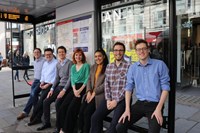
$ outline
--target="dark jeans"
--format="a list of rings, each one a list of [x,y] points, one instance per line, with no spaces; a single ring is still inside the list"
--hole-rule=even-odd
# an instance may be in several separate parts
[[[28,69],[25,69],[23,77],[24,79],[26,75],[27,79],[29,79],[28,73]]]
[[[158,102],[139,101],[139,99],[133,106],[132,104],[131,111],[131,118],[130,123],[127,119],[124,124],[120,123],[117,125],[116,130],[117,128],[117,133],[127,133],[127,128],[131,125],[136,122],[140,119],[145,116],[146,117],[148,118],[149,128],[148,133],[159,133],[160,131],[161,126],[158,123],[155,117],[154,116],[152,120],[151,117],[152,114],[155,110],[157,106]]]
[[[108,114],[113,111],[114,111],[114,112],[110,126],[106,132],[109,133],[116,133],[116,126],[118,123],[118,121],[125,109],[125,100],[120,101],[117,105],[113,110],[108,110],[107,107],[107,101],[105,100],[103,100],[92,116],[91,121],[91,126],[90,133],[102,133],[103,125],[103,121]]]
[[[27,103],[23,111],[28,115],[29,114],[32,107],[33,106],[35,106],[38,100],[38,96],[41,90],[40,86],[39,88],[40,84],[40,80],[35,79],[33,83],[32,83],[30,95]]]
[[[14,77],[15,81],[16,79],[19,80],[19,70],[16,70],[16,72]]]
[[[49,87],[45,89],[41,89],[41,95],[39,100],[33,110],[33,112],[31,116],[30,121],[37,120],[41,120],[41,119],[43,112],[43,102],[44,100],[47,96],[50,89],[52,85],[49,86]]]
[[[52,96],[48,98],[45,99],[43,103],[43,107],[44,119],[44,123],[48,124],[49,122],[50,124],[50,107],[52,102],[57,101],[59,102],[62,98],[57,99],[57,97],[59,94],[61,90],[62,92],[63,86],[57,86],[54,90]],[[71,88],[69,88],[65,93],[65,95],[68,93]]]
[[[1,66],[2,60],[1,62],[0,60],[0,68]]]
[[[81,95],[80,97],[76,97],[73,95],[72,101],[70,103],[67,110],[66,109],[66,114],[64,124],[62,128],[63,131],[67,133],[73,133],[75,128],[78,116],[79,110],[80,110],[81,102],[82,98],[85,93],[85,87],[84,89],[81,93],[80,95]],[[77,89],[78,89],[84,84],[82,83],[77,83],[75,84],[76,88]]]
[[[94,112],[95,112],[96,107],[95,100],[95,96],[88,104],[86,100],[85,102],[85,98],[82,104],[80,109],[79,116],[78,124],[79,128],[82,132],[83,133],[89,133],[91,125],[91,117]]]

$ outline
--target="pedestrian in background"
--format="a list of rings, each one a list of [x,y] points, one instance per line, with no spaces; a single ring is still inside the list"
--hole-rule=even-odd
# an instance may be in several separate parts
[[[16,80],[19,82],[20,82],[19,77],[19,72],[18,67],[21,67],[22,65],[22,55],[21,57],[20,53],[18,49],[16,51],[15,49],[13,63],[13,67],[17,68],[16,69],[16,72],[14,78]]]
[[[23,77],[25,80],[25,76],[29,81],[28,71],[28,67],[30,63],[30,58],[27,51],[24,51],[23,58],[22,57],[23,63],[23,67],[25,67],[25,69]]]
[[[2,68],[3,56],[1,55],[1,51],[0,53],[0,71]]]

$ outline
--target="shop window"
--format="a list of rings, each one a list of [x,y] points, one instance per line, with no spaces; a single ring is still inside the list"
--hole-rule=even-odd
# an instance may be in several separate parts
[[[56,55],[56,51],[55,38],[55,23],[44,23],[36,25],[36,31],[37,45],[36,43],[37,47],[39,47],[43,52],[44,50],[44,49],[48,48],[52,48],[54,52],[54,55]]]
[[[190,8],[191,8],[191,0],[187,0],[187,7]]]
[[[20,25],[15,23],[12,23],[12,29],[19,29],[20,27]],[[10,22],[6,22],[6,30],[10,30],[11,28],[11,23]]]
[[[154,27],[161,27],[166,25],[166,10],[161,10],[163,11],[158,11],[154,13]]]

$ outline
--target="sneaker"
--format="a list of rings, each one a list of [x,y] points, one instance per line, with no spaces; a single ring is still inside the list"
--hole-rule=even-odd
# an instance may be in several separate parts
[[[23,112],[21,113],[17,116],[17,120],[21,120],[28,116],[26,113]]]

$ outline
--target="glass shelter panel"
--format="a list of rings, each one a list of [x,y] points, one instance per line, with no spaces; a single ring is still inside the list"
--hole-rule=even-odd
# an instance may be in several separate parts
[[[151,51],[150,56],[154,58],[162,60],[165,62],[169,61],[168,56],[169,52],[168,48],[169,44],[169,2],[166,0],[159,0],[155,1],[147,0],[139,2],[139,0],[137,2],[134,0],[125,0],[123,1],[117,2],[102,6],[101,18],[102,22],[102,47],[106,52],[109,58],[109,61],[112,62],[114,61],[113,49],[113,45],[117,42],[121,42],[125,44],[126,48],[125,56],[124,58],[132,63],[133,63],[139,60],[135,51],[135,44],[136,40],[140,39],[144,39],[147,41]],[[164,111],[164,120],[165,122],[168,115],[168,99],[165,104]],[[133,103],[137,97],[133,96]],[[146,121],[146,125],[148,128],[147,119]],[[144,128],[144,125],[138,125]],[[166,130],[163,127],[162,130]]]
[[[102,15],[101,13],[102,21],[102,46],[106,51],[109,56],[111,62],[113,61],[113,57],[112,48],[113,44],[118,41],[123,42],[126,46],[126,54],[127,58],[133,62],[135,62],[138,60],[137,56],[135,52],[135,41],[138,39],[147,39],[148,44],[151,48],[152,57],[160,59],[164,59],[164,45],[167,45],[168,41],[167,40],[169,32],[168,27],[169,29],[169,21],[168,4],[167,2],[163,3],[160,0],[160,3],[155,3],[151,2],[132,4],[125,6],[114,8],[117,5],[122,3],[116,1],[114,4],[104,5],[102,8]],[[109,7],[108,11],[105,7]],[[112,10],[109,8],[113,6]]]
[[[41,49],[42,51],[42,52],[47,48],[52,48],[54,52],[55,57],[56,56],[56,52],[55,37],[55,23],[51,22],[46,22],[44,23],[43,23],[36,25],[36,43],[37,47]]]
[[[31,24],[23,24],[7,22],[5,23],[6,27],[6,48],[7,56],[9,67],[13,68],[12,69],[12,81],[13,99],[13,103],[15,107],[15,99],[22,97],[26,94],[28,95],[30,92],[28,88],[30,88],[30,86],[28,85],[23,87],[23,89],[15,89],[16,86],[18,86],[23,83],[27,83],[34,78],[33,75],[33,71],[31,70],[33,67],[33,63],[32,65],[33,59],[33,51],[34,47],[33,40],[33,36],[32,38],[30,37],[34,35],[29,35],[29,31],[33,28],[33,25]]]
[[[200,1],[196,0],[176,0],[176,5],[177,25],[177,60],[179,61],[177,65],[177,81],[180,85],[182,87],[190,86],[197,87],[199,86],[200,82],[200,37],[199,39],[200,33]]]

